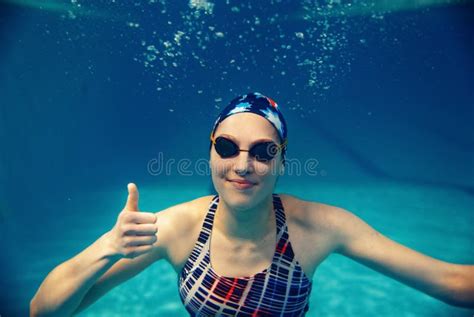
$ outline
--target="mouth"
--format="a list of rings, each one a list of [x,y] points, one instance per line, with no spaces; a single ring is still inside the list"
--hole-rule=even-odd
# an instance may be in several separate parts
[[[251,188],[257,184],[255,183],[247,180],[241,179],[228,179],[227,181],[231,183],[236,189],[247,189]]]

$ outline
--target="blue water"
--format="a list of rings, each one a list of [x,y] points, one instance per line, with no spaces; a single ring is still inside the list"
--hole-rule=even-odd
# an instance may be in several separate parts
[[[126,4],[113,1],[77,1],[63,2],[44,1],[41,6],[19,1],[0,1],[0,160],[1,316],[27,316],[28,303],[50,270],[83,250],[112,227],[126,199],[126,183],[133,181],[139,186],[141,210],[154,211],[213,192],[209,175],[198,175],[192,167],[185,176],[173,165],[168,173],[152,174],[148,164],[162,155],[167,160],[189,159],[193,164],[207,159],[209,130],[219,110],[236,95],[257,90],[276,99],[289,124],[288,159],[317,159],[316,175],[293,172],[280,178],[277,191],[349,209],[389,238],[438,259],[458,263],[474,263],[474,126],[473,4],[459,0],[447,5],[410,5],[372,6],[372,1],[353,1],[351,10],[345,1],[271,1],[267,3],[194,1],[189,2],[137,1]],[[316,271],[308,316],[473,316],[474,310],[452,307],[339,255],[331,255]],[[159,261],[131,280],[117,287],[80,315],[85,316],[187,316],[179,300],[175,273],[169,265]]]

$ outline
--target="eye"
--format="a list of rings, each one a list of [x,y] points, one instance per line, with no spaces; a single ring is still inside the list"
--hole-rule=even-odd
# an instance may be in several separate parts
[[[238,151],[237,145],[232,141],[226,138],[222,137],[218,137],[215,142],[215,147],[216,151],[221,157],[226,158],[230,157],[235,155]]]
[[[265,142],[255,145],[252,149],[252,153],[258,161],[263,162],[267,162],[274,158],[278,150],[276,145],[272,142]]]

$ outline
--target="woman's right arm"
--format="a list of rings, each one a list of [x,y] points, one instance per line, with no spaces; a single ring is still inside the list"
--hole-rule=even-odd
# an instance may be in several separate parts
[[[161,213],[154,213],[138,212],[138,191],[134,184],[128,186],[129,192],[127,203],[124,209],[119,215],[116,224],[113,229],[103,235],[95,242],[79,254],[53,269],[42,283],[40,287],[30,303],[30,316],[68,316],[80,312],[114,287],[137,274],[156,261],[166,256],[164,241],[157,241],[157,225],[160,221]]]

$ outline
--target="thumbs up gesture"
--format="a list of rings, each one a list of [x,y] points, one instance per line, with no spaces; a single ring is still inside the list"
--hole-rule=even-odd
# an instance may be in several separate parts
[[[138,190],[135,184],[131,183],[128,186],[128,197],[124,208],[118,216],[117,221],[112,230],[108,232],[109,246],[113,249],[113,253],[124,258],[133,258],[146,253],[153,249],[153,245],[157,240],[157,218],[154,213],[146,212],[140,212],[138,206],[139,195]]]

